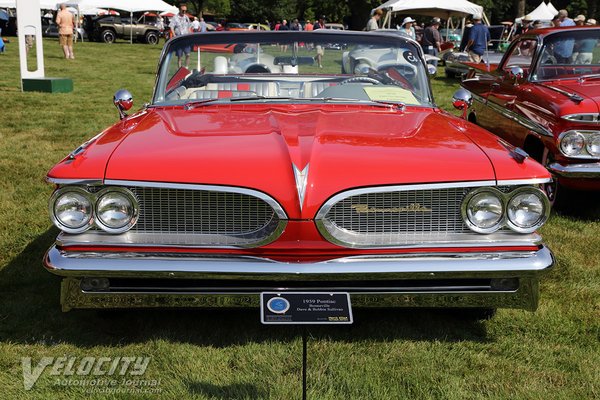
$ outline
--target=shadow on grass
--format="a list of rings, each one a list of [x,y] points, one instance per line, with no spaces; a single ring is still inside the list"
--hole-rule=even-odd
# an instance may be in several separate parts
[[[600,193],[598,192],[582,191],[559,189],[557,200],[557,203],[553,211],[562,216],[578,219],[584,221],[596,221],[600,220]]]
[[[101,345],[140,343],[155,339],[218,347],[256,342],[288,342],[296,340],[302,331],[299,327],[265,326],[259,322],[259,309],[153,309],[112,311],[76,310],[66,313],[62,313],[59,302],[60,279],[45,271],[41,263],[45,252],[50,247],[58,233],[56,229],[50,229],[32,242],[0,272],[0,340],[21,343],[67,343],[81,347]],[[392,309],[354,309],[354,325],[341,327],[319,326],[309,328],[311,336],[347,342],[368,340],[375,341],[387,341],[399,338],[412,340],[459,341],[467,340],[481,342],[488,341],[485,329],[485,324],[464,318],[461,314],[442,310]]]
[[[265,398],[268,394],[263,390],[259,389],[256,385],[248,383],[236,383],[225,385],[217,385],[206,382],[188,382],[187,384],[188,390],[190,394],[201,395],[210,398],[229,400]]]

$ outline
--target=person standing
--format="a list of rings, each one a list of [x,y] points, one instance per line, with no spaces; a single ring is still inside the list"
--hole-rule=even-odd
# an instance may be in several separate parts
[[[186,15],[187,7],[184,3],[180,5],[179,13],[171,18],[170,29],[172,36],[181,36],[190,33],[191,23],[188,16]],[[185,53],[185,67],[188,68],[189,66],[189,62],[191,47],[188,46],[184,48],[178,48],[176,53],[178,60],[178,67],[181,68],[182,66],[182,58]]]
[[[199,28],[199,32],[204,33],[208,31],[207,23],[205,21],[203,17],[200,18]]]
[[[66,59],[74,59],[73,46],[73,37],[74,19],[73,15],[67,9],[64,3],[60,5],[60,10],[57,15],[56,19],[56,23],[59,28],[59,43],[63,50]]]
[[[379,25],[378,24],[384,12],[380,9],[376,9],[373,14],[372,16],[367,23],[365,30],[367,31],[371,31],[379,29]]]
[[[439,27],[441,23],[440,18],[434,17],[429,26],[424,29],[422,41],[422,46],[424,53],[437,57],[437,56],[441,50],[441,35],[439,31]],[[432,63],[436,68],[438,64],[438,61],[433,59]]]
[[[470,61],[476,63],[482,62],[483,56],[487,49],[487,44],[491,39],[489,30],[486,26],[482,24],[482,17],[479,13],[472,16],[473,26],[470,30],[469,35],[469,40],[464,51],[468,51]]]
[[[568,11],[565,9],[560,9],[558,15],[560,22],[560,27],[576,26],[574,25],[576,25],[574,21],[570,18],[568,18]]]
[[[417,22],[411,17],[407,17],[403,19],[402,26],[400,30],[400,31],[404,33],[408,36],[414,40],[415,38],[416,40],[416,35],[414,27],[412,26],[414,22]]]
[[[194,17],[194,19],[191,25],[191,28],[192,32],[199,32],[200,28],[200,22],[198,18],[199,17]]]
[[[312,31],[314,27],[310,20],[307,20],[304,28],[305,31]]]

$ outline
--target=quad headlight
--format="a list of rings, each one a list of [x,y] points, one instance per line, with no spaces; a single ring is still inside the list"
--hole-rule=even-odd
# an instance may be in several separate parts
[[[494,188],[480,188],[469,192],[463,201],[462,214],[465,224],[474,232],[487,234],[492,233],[505,226],[518,233],[532,233],[546,222],[550,212],[550,203],[545,193],[541,189],[531,186],[517,188],[508,193],[503,193]]]
[[[499,191],[492,188],[484,188],[475,190],[468,194],[464,201],[462,211],[464,220],[467,225],[472,230],[479,233],[490,233],[494,232],[500,228],[504,221],[505,208],[503,194]]]
[[[130,191],[120,188],[107,188],[98,193],[96,204],[96,225],[107,232],[112,233],[121,233],[127,231],[135,224],[138,215],[136,199]]]
[[[559,147],[561,152],[567,157],[580,158],[600,158],[600,131],[573,130],[562,133],[559,137]]]
[[[600,133],[596,133],[598,134],[593,134],[589,136],[589,137],[586,141],[586,149],[589,154],[594,157],[600,157]]]
[[[507,225],[513,230],[520,233],[531,233],[543,225],[547,219],[550,211],[550,204],[547,197],[544,192],[536,188],[529,187],[527,188],[520,188],[512,192],[507,203]]]
[[[104,189],[96,193],[91,193],[81,187],[70,187],[66,186],[55,191],[50,200],[49,206],[51,217],[56,226],[65,232],[75,234],[84,232],[94,225],[107,232],[116,234],[127,231],[137,222],[138,212],[138,206],[137,201],[133,193],[126,189],[113,187]]]
[[[55,225],[60,229],[68,233],[80,233],[89,229],[93,221],[93,200],[88,192],[81,188],[75,187],[61,189],[55,192],[51,198],[49,210],[52,219]]]
[[[576,131],[570,131],[565,134],[562,138],[560,142],[560,148],[563,153],[567,156],[576,156],[580,154],[585,148],[585,140],[584,136],[580,133]]]

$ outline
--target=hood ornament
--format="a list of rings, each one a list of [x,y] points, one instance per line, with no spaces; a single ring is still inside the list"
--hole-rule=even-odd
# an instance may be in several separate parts
[[[302,210],[306,189],[307,183],[308,183],[307,179],[309,167],[309,163],[301,170],[293,163],[293,169],[299,201],[300,210]]]

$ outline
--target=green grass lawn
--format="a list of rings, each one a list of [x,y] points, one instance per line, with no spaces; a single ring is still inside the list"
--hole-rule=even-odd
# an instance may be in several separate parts
[[[151,356],[144,379],[157,379],[163,398],[232,399],[300,399],[302,334],[299,329],[261,326],[257,310],[213,311],[174,311],[166,310],[126,311],[107,316],[91,311],[60,312],[59,279],[44,271],[40,259],[57,234],[47,215],[47,199],[52,189],[43,179],[48,169],[76,146],[119,119],[111,100],[114,91],[125,86],[133,93],[137,108],[150,99],[160,47],[144,45],[84,43],[76,45],[76,61],[62,60],[57,40],[45,40],[46,76],[73,78],[75,90],[70,94],[21,93],[15,38],[4,55],[0,55],[0,336],[0,399],[47,398],[69,399],[84,398],[86,387],[61,387],[47,370],[31,391],[24,391],[21,357],[32,357],[35,365],[44,356]],[[572,208],[553,215],[542,231],[558,262],[541,286],[541,303],[537,313],[502,309],[492,321],[473,322],[443,311],[383,310],[356,310],[353,327],[310,328],[309,352],[308,397],[312,399],[462,399],[470,398],[515,399],[600,399],[600,196],[574,193],[570,200]],[[440,77],[432,81],[438,103],[446,108],[457,83]],[[99,393],[98,398],[141,397],[132,395]]]

